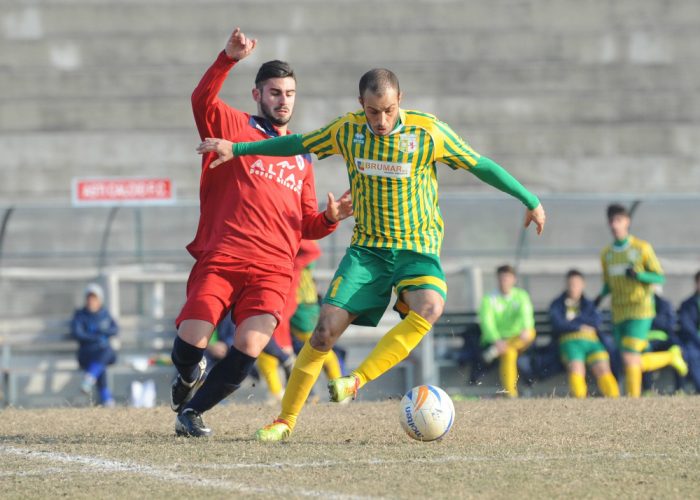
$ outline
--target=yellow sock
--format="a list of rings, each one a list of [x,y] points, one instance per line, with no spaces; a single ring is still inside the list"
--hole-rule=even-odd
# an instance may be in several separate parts
[[[324,362],[323,368],[325,372],[328,379],[330,380],[341,377],[342,373],[339,360],[335,352],[331,350],[326,358]]]
[[[637,365],[625,366],[625,383],[627,396],[630,397],[637,398],[641,396],[642,375],[642,371],[641,366]]]
[[[510,347],[500,356],[499,369],[501,382],[505,391],[509,397],[518,397],[517,384],[518,373],[517,370],[517,361],[518,353],[516,349]]]
[[[641,356],[642,363],[641,368],[643,372],[655,371],[671,365],[673,358],[672,352],[667,351],[663,351],[659,352],[653,352],[643,353]]]
[[[286,421],[292,429],[294,428],[297,418],[307,399],[310,392],[319,376],[328,353],[314,349],[307,341],[298,355],[284,394],[282,401],[282,410],[278,418]]]
[[[507,340],[508,345],[516,350],[516,351],[521,352],[525,350],[535,339],[536,333],[534,329],[530,330],[530,335],[528,339],[524,340],[519,336],[511,338]]]
[[[279,365],[277,358],[264,352],[259,355],[257,359],[257,365],[261,375],[266,382],[269,390],[272,395],[277,396],[281,394],[283,389],[278,369]]]
[[[586,398],[587,394],[587,386],[585,376],[579,373],[571,372],[569,375],[569,383],[571,395],[575,398],[581,399]]]
[[[597,383],[598,387],[601,392],[605,397],[614,398],[618,398],[620,394],[619,391],[619,387],[617,381],[612,373],[606,373],[597,378]]]
[[[413,311],[409,311],[408,316],[383,336],[369,355],[353,373],[358,376],[360,387],[377,378],[407,357],[411,350],[417,346],[423,337],[432,327],[430,323]]]

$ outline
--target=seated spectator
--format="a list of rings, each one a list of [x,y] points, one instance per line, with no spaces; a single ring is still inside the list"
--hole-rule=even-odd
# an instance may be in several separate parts
[[[654,294],[655,314],[648,337],[649,345],[646,352],[661,352],[671,350],[676,350],[680,351],[680,340],[675,332],[677,323],[677,318],[672,304],[661,296],[661,287],[657,286]],[[644,372],[642,380],[643,390],[648,391],[653,388],[653,377],[656,372]],[[675,385],[675,391],[680,390],[682,383],[682,378],[678,373],[674,371]]]
[[[694,385],[696,392],[700,393],[700,270],[694,275],[696,292],[683,302],[678,312],[679,325],[680,325],[679,335],[682,348],[689,367],[690,378]]]
[[[566,276],[566,290],[550,304],[549,313],[553,334],[558,337],[560,354],[567,369],[571,396],[578,398],[587,397],[586,365],[588,365],[596,380],[601,393],[607,397],[619,398],[619,386],[611,371],[609,354],[597,336],[602,320],[594,302],[584,295],[585,281],[581,272],[571,269]]]
[[[108,386],[106,372],[107,366],[116,362],[116,353],[111,347],[109,339],[118,333],[118,326],[103,304],[104,294],[102,287],[95,283],[90,283],[85,290],[85,303],[84,307],[75,311],[71,323],[71,334],[79,342],[78,361],[81,369],[85,371],[81,385],[81,389],[85,394],[90,395],[95,385],[97,386],[100,404],[104,406],[114,406],[114,399]]]
[[[482,358],[488,363],[493,362],[496,358],[500,358],[499,371],[502,386],[509,397],[517,397],[518,366],[517,366],[518,356],[528,348],[535,339],[534,318],[533,308],[529,295],[525,290],[515,287],[517,279],[514,268],[509,265],[504,265],[497,268],[498,290],[484,297],[479,312],[479,319],[481,331],[481,344],[486,347]]]

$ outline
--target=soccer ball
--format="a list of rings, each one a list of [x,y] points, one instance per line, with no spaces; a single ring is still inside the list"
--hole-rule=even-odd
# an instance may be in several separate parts
[[[401,401],[399,418],[402,428],[411,438],[421,441],[432,441],[442,438],[450,429],[454,420],[454,405],[449,396],[439,387],[428,385],[420,385],[407,392]]]

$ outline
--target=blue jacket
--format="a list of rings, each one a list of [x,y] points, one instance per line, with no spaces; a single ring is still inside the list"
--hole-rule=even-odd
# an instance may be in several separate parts
[[[678,312],[680,328],[680,336],[683,342],[695,344],[700,349],[700,295],[696,293],[682,303]]]
[[[549,310],[549,315],[553,333],[557,335],[579,331],[582,325],[586,324],[599,330],[602,322],[602,318],[595,306],[594,302],[583,296],[581,297],[579,314],[572,320],[566,319],[566,306],[565,301],[567,297],[566,291],[551,303]]]
[[[98,352],[105,350],[111,350],[108,339],[118,333],[118,326],[105,307],[94,313],[89,312],[86,308],[76,310],[71,322],[71,334],[80,344],[79,352],[83,353]]]
[[[677,318],[672,303],[656,294],[654,294],[656,315],[653,320],[651,328],[653,330],[660,330],[666,333],[668,336],[669,341],[676,345],[680,344],[680,341],[676,333]]]

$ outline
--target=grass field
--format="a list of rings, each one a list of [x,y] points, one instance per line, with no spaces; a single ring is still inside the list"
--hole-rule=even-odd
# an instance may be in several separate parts
[[[0,497],[5,498],[121,498],[190,496],[204,498],[274,497],[371,498],[446,498],[450,497],[511,498],[575,497],[582,498],[700,498],[700,397],[659,397],[637,400],[568,399],[490,400],[457,403],[455,427],[441,443],[412,442],[398,427],[398,402],[356,403],[346,406],[323,404],[306,408],[295,434],[287,443],[262,445],[250,440],[255,429],[274,415],[272,408],[249,404],[230,404],[212,410],[205,419],[217,434],[204,441],[173,436],[173,415],[169,410],[101,409],[3,410],[0,414]]]

